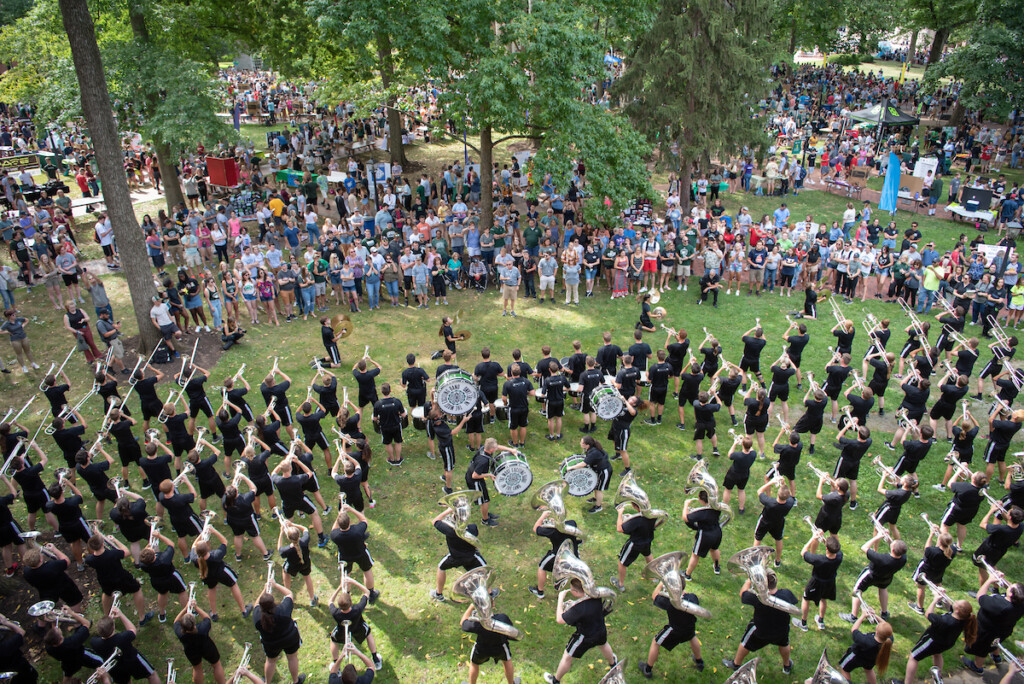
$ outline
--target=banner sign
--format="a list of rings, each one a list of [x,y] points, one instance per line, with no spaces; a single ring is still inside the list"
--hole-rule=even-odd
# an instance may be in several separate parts
[[[11,156],[0,157],[0,170],[7,171],[24,167],[40,167],[40,163],[36,154],[23,154]]]

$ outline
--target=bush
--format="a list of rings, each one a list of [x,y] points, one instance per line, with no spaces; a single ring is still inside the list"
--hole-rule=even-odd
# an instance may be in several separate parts
[[[861,62],[861,57],[856,54],[838,54],[828,58],[828,62],[842,66],[858,66]]]
[[[875,60],[874,56],[870,54],[862,54],[857,56],[862,63],[874,64]]]

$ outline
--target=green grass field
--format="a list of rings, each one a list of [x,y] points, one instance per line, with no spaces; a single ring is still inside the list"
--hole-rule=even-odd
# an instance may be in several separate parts
[[[380,682],[458,682],[467,677],[471,640],[458,629],[462,607],[438,604],[428,598],[437,562],[445,552],[443,539],[430,525],[440,495],[439,462],[425,459],[425,434],[407,430],[405,466],[394,470],[385,465],[383,448],[375,444],[371,481],[378,505],[368,512],[377,585],[383,596],[367,613],[385,663]],[[495,360],[507,365],[513,348],[521,348],[528,363],[537,360],[543,344],[551,344],[556,357],[568,354],[575,338],[592,354],[599,347],[601,332],[611,331],[615,342],[628,347],[639,308],[632,300],[611,302],[603,290],[576,308],[520,300],[518,319],[503,318],[493,289],[483,296],[463,291],[450,293],[451,306],[424,311],[402,308],[355,315],[356,330],[342,345],[343,362],[352,365],[367,346],[385,369],[379,381],[397,382],[407,352],[415,352],[432,376],[430,353],[442,346],[437,334],[441,316],[464,310],[459,327],[472,330],[473,340],[459,346],[462,367],[473,368],[482,346],[490,346]],[[555,624],[553,591],[541,602],[527,591],[547,543],[530,532],[537,515],[528,505],[535,487],[557,476],[559,461],[578,450],[579,414],[569,410],[561,442],[548,442],[543,417],[532,411],[526,452],[535,476],[534,489],[519,498],[495,497],[491,510],[501,516],[500,527],[481,530],[481,550],[503,591],[495,606],[512,617],[526,636],[511,648],[523,682],[538,683],[544,670],[553,670],[572,630]],[[637,422],[630,451],[635,469],[654,506],[670,511],[671,519],[656,535],[654,555],[691,548],[694,534],[682,524],[683,480],[693,464],[692,424],[685,433],[674,429],[676,403],[670,399],[664,426],[650,427]],[[698,675],[685,647],[664,653],[654,669],[657,681],[723,681],[728,675],[719,660],[732,656],[751,613],[737,599],[742,578],[713,574],[710,561],[703,561],[690,587],[715,616],[698,624],[707,670]],[[738,361],[741,335],[760,317],[769,341],[764,360],[777,357],[786,312],[799,307],[802,299],[723,297],[719,308],[696,307],[695,287],[688,292],[665,292],[666,325],[685,328],[699,341],[705,326],[722,341],[727,359]],[[213,372],[214,386],[247,362],[247,377],[255,386],[276,355],[293,379],[292,402],[296,406],[310,377],[309,359],[323,353],[316,324],[298,322],[275,328],[254,325],[243,343],[223,356]],[[918,513],[937,516],[949,499],[929,487],[941,477],[946,444],[940,439],[921,468],[922,497],[905,505],[900,527],[911,548],[908,567],[892,584],[890,608],[897,637],[890,676],[902,677],[904,658],[927,623],[905,606],[914,593],[909,573],[920,557],[927,531]],[[666,618],[651,602],[652,583],[639,578],[642,562],[630,568],[626,590],[608,619],[610,644],[618,655],[629,659],[627,681],[640,681],[635,667]],[[795,669],[784,676],[776,653],[766,650],[758,673],[762,683],[799,682],[811,674],[824,647],[835,664],[849,642],[848,627],[836,615],[850,609],[846,599],[830,606],[827,631],[791,632]],[[587,516],[580,500],[569,501],[570,512],[589,536],[581,551],[600,583],[607,586],[624,536],[616,533],[614,509]],[[860,510],[847,514],[840,538],[847,556],[840,574],[840,596],[845,598],[865,560],[858,548],[872,533],[867,516],[880,502],[873,468],[862,468]],[[799,506],[790,514],[780,585],[800,594],[810,570],[797,556],[810,531],[799,519],[817,512],[810,469],[798,468]],[[18,291],[19,304],[32,321],[29,331],[39,363],[62,359],[71,345],[44,293],[37,288],[30,296]],[[325,607],[310,608],[302,593],[295,615],[304,639],[300,665],[314,682],[324,682],[329,664],[328,633],[333,624]],[[213,628],[230,674],[246,641],[258,641],[251,623],[241,618],[226,592],[220,592],[221,621]],[[176,657],[181,678],[188,678],[186,662],[169,626],[154,622],[140,631],[140,648],[163,673],[165,657]],[[846,200],[810,190],[787,200],[795,218],[811,212],[820,221],[839,217]],[[759,506],[748,502],[748,511],[727,526],[722,552],[724,558],[751,544]],[[812,338],[802,368],[821,372],[829,352],[831,316],[809,323]],[[40,372],[26,377],[18,371],[0,378],[5,404],[17,407],[38,390]],[[324,602],[339,580],[333,553],[314,551],[314,579]],[[239,569],[245,599],[256,600],[266,569],[251,547]],[[976,587],[976,572],[964,553],[947,573],[947,588],[957,597]],[[132,335],[129,294],[122,276],[103,274],[116,313]],[[597,682],[608,668],[595,651],[576,664],[566,683]],[[949,222],[917,216],[926,238],[950,247],[962,229]],[[830,446],[835,429],[827,422],[814,456],[802,458],[830,471],[838,453]],[[34,595],[20,578],[0,581],[6,607],[34,602]],[[757,216],[775,209],[776,199],[728,196],[725,203],[732,214],[743,203]],[[892,464],[896,458],[881,445],[893,423],[873,415],[874,454]],[[69,365],[76,399],[89,384],[84,363],[77,359]],[[871,300],[863,309],[900,322],[900,309]],[[469,461],[465,435],[457,436],[457,482]],[[45,681],[57,681],[56,669],[44,655],[38,661]],[[770,462],[758,461],[747,493],[752,495]],[[721,482],[728,465],[725,457],[711,461],[711,473]],[[269,546],[277,538],[278,526],[265,518],[262,530]],[[428,149],[430,158],[452,158],[456,145]],[[485,666],[480,681],[501,682],[500,667]],[[485,433],[504,442],[509,438],[498,422]],[[983,536],[977,528],[970,530],[966,550],[972,550]],[[722,413],[718,424],[727,449],[729,419]],[[800,416],[799,392],[793,391],[791,422]],[[337,491],[324,475],[324,496],[330,503]],[[861,330],[853,350],[858,360],[866,348]],[[86,414],[94,426],[100,420],[97,400]],[[844,307],[855,320],[862,315],[860,303]],[[663,333],[646,338],[655,349],[664,345]],[[1021,559],[1015,550],[1002,564],[1007,569]],[[41,445],[60,461],[50,441],[41,435]],[[905,229],[912,217],[901,211],[896,220]],[[252,660],[257,670],[263,663],[258,643]],[[26,422],[33,429],[43,415],[39,409]],[[352,375],[342,372],[341,383],[354,390]],[[947,669],[958,667],[953,650],[947,659]],[[91,602],[87,614],[97,618],[98,601]],[[889,409],[898,405],[895,394],[889,394]],[[773,419],[769,442],[779,429]],[[598,440],[607,445],[604,424]],[[198,579],[190,568],[185,579]]]

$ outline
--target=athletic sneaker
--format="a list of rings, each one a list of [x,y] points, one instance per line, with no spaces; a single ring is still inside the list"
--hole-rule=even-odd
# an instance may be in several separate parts
[[[792,625],[800,629],[805,632],[809,631],[808,630],[808,624],[799,618],[793,617],[792,620]]]
[[[650,679],[653,677],[653,670],[650,665],[642,661],[638,663],[639,671],[645,678]]]
[[[820,615],[815,617],[815,623],[819,631],[823,631],[825,628],[825,623],[823,618]]]
[[[381,656],[376,652],[372,657],[373,662],[375,670],[378,671],[383,667],[383,661]]]
[[[932,488],[938,491],[942,492],[946,491],[946,486],[941,484],[933,484]]]
[[[714,562],[713,569],[715,575],[720,575],[721,573],[721,568],[719,562]]]
[[[375,508],[376,504],[376,503],[374,499],[370,499],[368,502],[369,509],[370,508]]]
[[[445,602],[446,600],[443,594],[436,592],[436,590],[430,590],[429,594],[430,598],[434,599],[436,601],[441,602]]]
[[[625,591],[625,586],[618,580],[617,576],[612,575],[610,579],[611,584],[621,593]]]
[[[600,506],[595,504],[595,505],[590,508],[589,508],[587,512],[592,514],[595,513],[601,512],[603,510],[603,506]]]
[[[790,660],[788,664],[784,665],[783,670],[784,674],[790,674],[792,671],[793,666],[793,662],[790,658]]]
[[[545,599],[545,594],[543,591],[539,590],[537,586],[530,586],[529,589],[530,592],[540,599]]]
[[[729,669],[733,671],[738,670],[739,666],[735,664],[733,660],[728,658],[722,658],[722,664]]]
[[[908,607],[916,613],[923,616],[925,613],[924,609],[919,606],[916,602],[912,601],[907,602]]]
[[[839,618],[844,621],[852,624],[856,622],[856,617],[851,613],[840,613]]]

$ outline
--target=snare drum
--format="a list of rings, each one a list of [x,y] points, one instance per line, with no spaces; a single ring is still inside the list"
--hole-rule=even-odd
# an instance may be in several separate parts
[[[568,394],[573,397],[581,397],[583,389],[582,388],[582,383],[570,383],[568,391]]]
[[[612,386],[608,384],[603,384],[596,387],[591,393],[590,398],[590,402],[597,416],[604,420],[611,420],[618,416],[623,409],[623,401],[617,390]]]
[[[645,370],[640,371],[640,377],[637,385],[646,387],[650,385],[648,374],[649,373]]]
[[[443,373],[439,376],[435,385],[435,401],[445,415],[461,417],[471,412],[476,404],[479,391],[472,375],[460,369],[452,369]]]
[[[519,452],[511,452],[503,451],[494,456],[491,465],[490,471],[494,478],[495,489],[501,494],[507,496],[517,496],[528,490],[533,480],[533,475],[525,455]]]
[[[426,420],[424,414],[424,406],[417,406],[411,410],[413,425],[415,429],[422,431],[426,429]]]
[[[560,466],[560,475],[568,484],[568,494],[577,497],[587,496],[594,491],[598,483],[598,474],[588,467],[569,470],[574,466],[585,462],[585,457],[580,454],[574,454],[563,460]]]
[[[508,412],[506,402],[503,397],[498,397],[494,402],[496,417],[503,421],[508,421]]]

